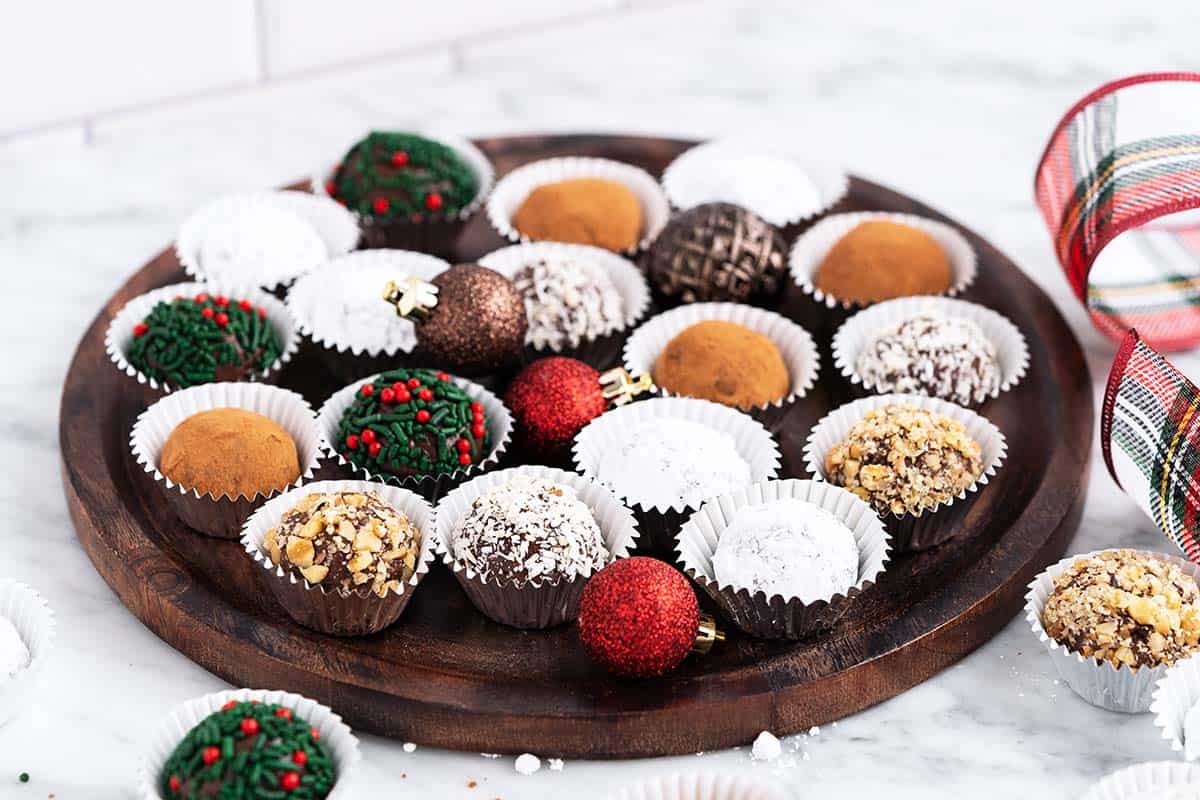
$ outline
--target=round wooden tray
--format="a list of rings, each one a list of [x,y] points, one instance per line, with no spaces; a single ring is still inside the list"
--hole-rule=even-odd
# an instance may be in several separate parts
[[[111,366],[102,343],[107,323],[126,301],[143,292],[185,278],[171,249],[166,250],[134,275],[102,308],[81,341],[65,381],[60,421],[64,487],[79,539],[102,576],[141,622],[186,656],[235,685],[291,690],[329,704],[356,728],[423,744],[479,752],[524,752],[571,757],[634,757],[686,753],[744,744],[765,728],[782,735],[835,719],[894,696],[940,671],[989,639],[1018,612],[1028,580],[1062,555],[1080,520],[1094,427],[1091,383],[1079,344],[1048,298],[991,244],[963,229],[980,256],[980,276],[966,297],[993,307],[1013,320],[1029,339],[1030,371],[1018,388],[991,402],[983,411],[1009,437],[1009,460],[975,503],[958,538],[929,552],[899,558],[833,632],[803,643],[760,642],[731,631],[729,641],[660,680],[634,682],[611,678],[588,660],[571,625],[547,632],[520,632],[491,623],[473,609],[449,572],[439,565],[427,576],[400,622],[380,635],[357,639],[329,638],[294,625],[264,588],[239,543],[209,539],[183,528],[129,454],[128,431],[148,399],[145,390]],[[664,139],[594,136],[538,136],[479,141],[501,175],[521,163],[552,155],[594,155],[635,163],[657,174],[690,142]],[[790,413],[780,435],[786,476],[802,476],[801,446],[812,424],[831,407],[848,399],[847,387],[831,365],[821,310],[791,286],[781,309],[818,333],[823,349],[821,381]],[[837,210],[890,210],[916,213],[953,223],[920,203],[873,183],[853,178],[848,197]],[[340,385],[304,352],[285,369],[282,382],[318,404]],[[479,213],[460,243],[460,260],[471,260],[502,244]],[[321,476],[337,474],[328,462]]]

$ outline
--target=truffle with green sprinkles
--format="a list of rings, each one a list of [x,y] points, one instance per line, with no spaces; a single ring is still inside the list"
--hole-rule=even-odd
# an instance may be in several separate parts
[[[479,181],[469,165],[449,146],[413,134],[385,132],[372,132],[348,152],[324,188],[331,197],[364,216],[377,219],[419,221],[427,216],[454,217],[474,200],[479,190]]]
[[[403,477],[452,473],[483,460],[488,453],[489,433],[484,406],[476,402],[445,373],[426,369],[398,369],[381,374],[362,386],[341,418],[337,433],[336,448],[352,464],[373,473]]]
[[[271,366],[281,355],[282,350],[278,335],[263,309],[256,307],[249,301],[201,292],[193,297],[176,297],[173,301],[157,303],[147,317],[132,329],[133,338],[126,355],[130,364],[147,376],[176,389],[217,381],[241,381],[255,378]]]
[[[231,700],[188,732],[166,761],[159,778],[160,794],[167,800],[190,800],[194,798],[220,798],[224,800],[273,800],[279,798],[294,800],[320,800],[329,794],[337,779],[332,752],[317,730],[285,706]]]

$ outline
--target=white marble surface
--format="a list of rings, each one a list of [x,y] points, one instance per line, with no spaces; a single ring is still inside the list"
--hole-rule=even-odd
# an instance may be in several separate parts
[[[471,134],[557,130],[633,131],[701,136],[763,130],[784,132],[809,145],[815,157],[834,159],[949,211],[1004,249],[1056,299],[1084,343],[1098,391],[1113,349],[1091,330],[1060,274],[1030,192],[1035,161],[1057,117],[1072,101],[1109,78],[1150,69],[1200,67],[1194,40],[1200,13],[1195,3],[1128,4],[1110,1],[1081,4],[795,4],[653,8],[499,43],[470,45],[456,57],[441,53],[100,124],[86,146],[71,132],[6,143],[0,151],[0,265],[8,294],[0,330],[9,366],[0,377],[0,501],[6,515],[2,573],[30,582],[42,591],[59,615],[59,639],[31,710],[0,730],[0,797],[130,798],[138,751],[169,705],[224,686],[142,628],[100,580],[75,540],[59,486],[56,431],[59,390],[69,356],[95,310],[127,275],[170,240],[185,212],[219,193],[281,184],[334,157],[349,140],[368,127],[438,122]],[[746,749],[672,759],[604,764],[568,762],[563,771],[518,777],[511,761],[424,749],[407,754],[398,743],[367,737],[358,796],[398,796],[404,791],[445,798],[601,797],[626,781],[676,770],[729,770],[779,780],[795,797],[888,795],[893,798],[1072,797],[1113,768],[1171,755],[1146,716],[1122,717],[1088,707],[1055,680],[1051,664],[1020,620],[955,668],[890,702],[785,744],[785,759],[772,765],[753,765]],[[1119,544],[1166,549],[1169,545],[1110,480],[1096,454],[1086,513],[1074,550]],[[1200,358],[1184,358],[1179,363],[1200,377]],[[28,786],[15,783],[21,770],[34,776]]]

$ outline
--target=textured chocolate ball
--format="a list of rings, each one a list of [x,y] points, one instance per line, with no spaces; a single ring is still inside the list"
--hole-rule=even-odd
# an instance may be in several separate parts
[[[715,301],[746,302],[774,297],[783,287],[787,261],[786,244],[781,234],[772,226],[751,212],[729,203],[711,203],[697,206],[678,214],[654,241],[644,260],[645,268],[656,291],[666,299],[685,303]]]
[[[527,329],[527,321],[523,298],[512,282],[495,271],[473,264],[462,264],[447,269],[431,280],[438,290],[436,303],[427,319],[416,324],[419,349],[439,366],[460,375],[471,376],[492,372],[513,363],[521,354]]]

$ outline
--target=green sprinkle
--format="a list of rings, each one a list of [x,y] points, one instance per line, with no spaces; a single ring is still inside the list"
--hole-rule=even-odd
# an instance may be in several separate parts
[[[22,783],[28,783],[30,780],[30,776],[28,772],[23,772],[18,776],[18,780]]]

